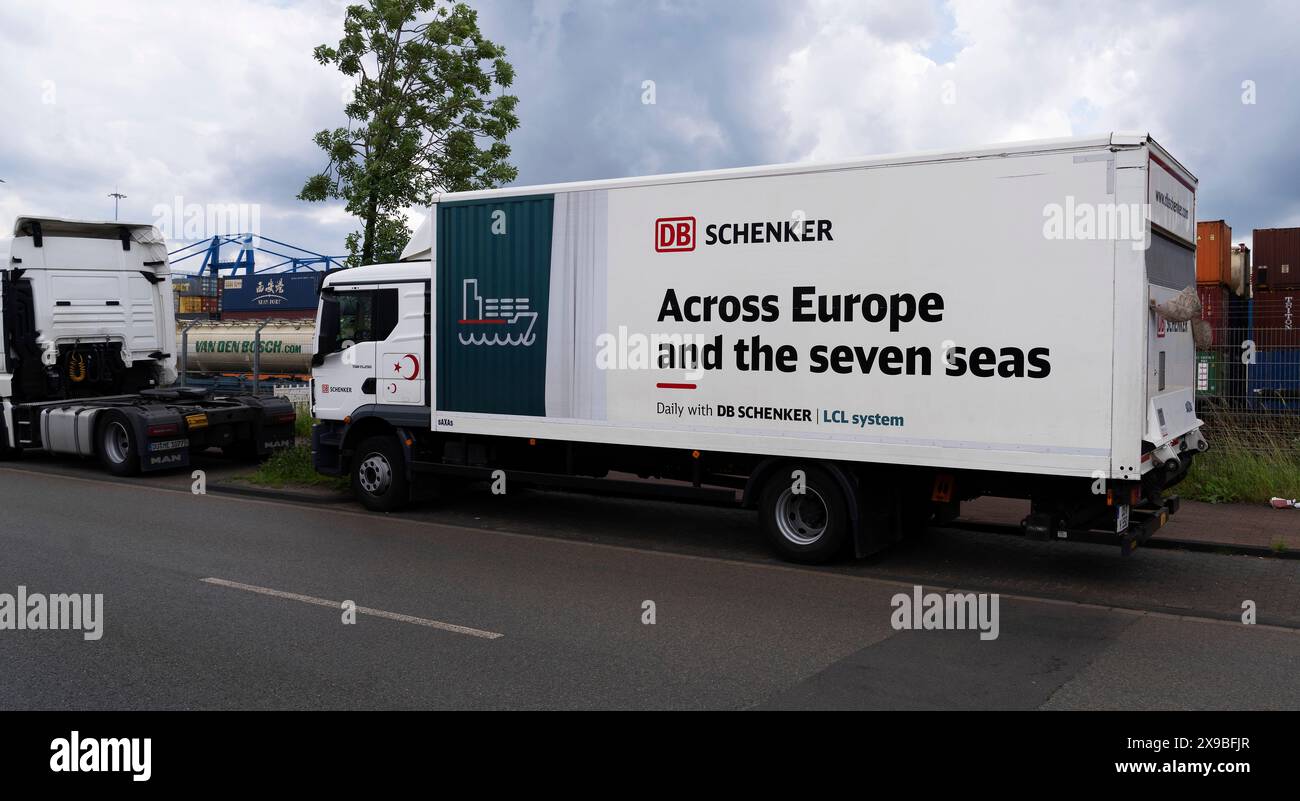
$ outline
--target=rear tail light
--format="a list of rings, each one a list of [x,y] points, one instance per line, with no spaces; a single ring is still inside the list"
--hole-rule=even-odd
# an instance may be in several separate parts
[[[179,433],[180,429],[179,425],[175,423],[159,424],[151,425],[146,429],[149,437],[154,437],[174,435]]]
[[[279,414],[274,417],[274,421],[278,423],[289,423],[294,422],[296,418],[296,414],[292,412],[286,413]]]

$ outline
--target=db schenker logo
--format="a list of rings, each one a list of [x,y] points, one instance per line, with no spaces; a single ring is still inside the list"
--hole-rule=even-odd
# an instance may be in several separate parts
[[[687,252],[695,250],[696,238],[696,218],[692,216],[671,217],[659,218],[655,220],[655,252]]]

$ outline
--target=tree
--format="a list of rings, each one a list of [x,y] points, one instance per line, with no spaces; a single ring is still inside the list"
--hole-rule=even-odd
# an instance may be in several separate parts
[[[308,201],[345,199],[347,210],[361,219],[364,228],[348,237],[349,265],[396,259],[410,236],[401,209],[432,204],[435,193],[495,187],[515,179],[518,171],[507,161],[511,151],[504,139],[518,125],[516,96],[492,92],[510,87],[515,75],[502,47],[484,38],[478,27],[476,12],[464,3],[447,0],[370,0],[347,8],[343,37],[336,47],[318,45],[313,54],[322,65],[334,65],[355,84],[352,100],[345,105],[347,126],[318,132],[313,140],[329,156],[325,169],[307,180],[298,197]]]

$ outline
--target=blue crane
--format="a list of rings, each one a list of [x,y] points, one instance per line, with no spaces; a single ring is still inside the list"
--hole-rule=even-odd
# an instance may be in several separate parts
[[[204,240],[187,245],[169,253],[170,260],[173,265],[201,255],[202,261],[197,274],[201,276],[210,271],[214,277],[220,277],[225,270],[232,276],[241,272],[245,275],[272,272],[325,271],[342,268],[344,257],[323,255],[264,236],[245,233],[224,235],[215,235],[209,240]],[[255,252],[265,253],[281,260],[269,266],[258,268],[255,261]],[[222,248],[231,245],[237,246],[239,250],[233,261],[222,261]],[[266,243],[292,251],[288,253],[268,247]]]

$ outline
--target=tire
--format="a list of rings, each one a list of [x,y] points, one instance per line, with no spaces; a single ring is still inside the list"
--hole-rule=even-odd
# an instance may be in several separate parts
[[[407,477],[404,453],[398,440],[392,435],[367,437],[356,450],[351,469],[351,484],[354,494],[366,508],[373,511],[390,512],[399,510],[407,505],[410,499],[410,489]]]
[[[760,521],[766,538],[781,557],[790,561],[808,564],[825,563],[843,554],[851,538],[851,526],[847,501],[839,484],[826,469],[810,464],[789,463],[775,471],[765,484],[759,505]],[[797,469],[804,471],[805,482],[803,495],[795,493],[791,473]]]
[[[139,442],[129,417],[119,411],[111,410],[105,412],[97,427],[96,440],[97,455],[101,464],[108,472],[118,476],[131,476],[140,473]]]

